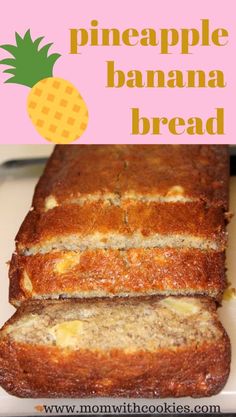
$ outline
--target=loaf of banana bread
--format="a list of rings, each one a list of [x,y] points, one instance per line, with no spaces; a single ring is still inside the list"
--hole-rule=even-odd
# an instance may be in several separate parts
[[[33,208],[26,217],[16,238],[16,252],[13,256],[10,267],[10,301],[16,306],[26,299],[114,296],[155,294],[164,295],[185,295],[204,294],[220,301],[225,287],[224,252],[226,245],[226,230],[228,199],[228,152],[226,146],[175,145],[133,146],[129,145],[95,146],[61,146],[56,147],[37,186],[33,200]]]
[[[228,338],[217,317],[215,303],[205,297],[169,297],[165,298],[151,297],[135,298],[117,299],[32,301],[23,303],[12,318],[6,323],[0,333],[0,383],[7,392],[22,397],[80,397],[104,396],[125,397],[173,397],[188,396],[197,397],[215,395],[222,389],[228,377],[230,365],[230,346]]]

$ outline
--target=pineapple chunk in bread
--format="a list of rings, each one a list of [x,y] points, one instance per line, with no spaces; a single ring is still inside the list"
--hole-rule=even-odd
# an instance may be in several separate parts
[[[166,298],[146,297],[142,299],[137,298],[123,299],[68,300],[24,303],[2,329],[0,335],[0,384],[10,393],[23,397],[66,397],[113,396],[130,397],[207,396],[216,394],[225,384],[229,372],[230,356],[230,346],[228,338],[217,317],[215,303],[205,298],[196,298],[172,297]]]

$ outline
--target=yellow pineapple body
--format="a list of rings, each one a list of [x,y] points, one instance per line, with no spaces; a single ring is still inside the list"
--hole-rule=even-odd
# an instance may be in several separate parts
[[[49,77],[41,80],[35,84],[28,95],[27,104],[27,110],[32,122],[39,134],[49,141],[54,143],[65,144],[72,142],[79,138],[86,129],[88,122],[88,109],[82,97],[74,85],[68,81],[57,77]]]

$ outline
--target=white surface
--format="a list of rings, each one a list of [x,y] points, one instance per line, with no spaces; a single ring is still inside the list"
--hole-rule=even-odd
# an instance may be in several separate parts
[[[0,179],[0,274],[1,278],[0,285],[0,326],[14,313],[14,308],[8,304],[8,286],[7,267],[6,262],[9,260],[14,249],[14,237],[20,225],[30,206],[34,188],[37,181],[37,177],[26,176],[26,170],[16,178],[10,177],[4,180]],[[188,405],[192,408],[196,405],[216,405],[220,406],[221,412],[232,412],[236,411],[236,300],[232,300],[223,303],[223,307],[220,309],[219,313],[223,323],[230,337],[232,345],[232,360],[230,376],[226,386],[220,394],[214,397],[198,399],[184,398],[180,399],[152,400],[135,400],[135,403],[141,405],[160,405],[166,403],[170,405],[175,404]],[[117,399],[100,399],[68,400],[64,399],[58,400],[38,400],[19,399],[9,395],[2,389],[0,389],[0,416],[33,415],[40,415],[44,414],[35,410],[35,406],[41,404],[71,405],[92,404],[114,404],[133,403],[133,400]],[[36,156],[44,156],[49,154],[52,148],[50,145],[40,146],[9,146],[0,146],[0,163],[4,160],[17,157]],[[232,220],[228,229],[229,233],[229,246],[227,259],[228,275],[229,280],[236,288],[236,215]],[[231,180],[231,211],[236,212],[236,177]]]

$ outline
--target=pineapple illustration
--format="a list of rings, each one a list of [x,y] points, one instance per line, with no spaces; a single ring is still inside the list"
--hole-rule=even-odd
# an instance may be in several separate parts
[[[45,45],[40,49],[38,48],[44,37],[40,37],[33,41],[31,37],[30,30],[28,30],[23,38],[16,32],[16,45],[1,45],[0,47],[10,53],[13,57],[1,60],[0,64],[7,65],[11,67],[2,72],[14,75],[5,81],[7,83],[17,83],[31,88],[27,101],[27,110],[31,120],[39,134],[47,140],[51,142],[63,144],[69,143],[80,137],[87,127],[88,121],[88,110],[84,101],[76,87],[70,82],[64,79],[53,76],[53,67],[56,61],[61,55],[57,53],[48,55],[49,48],[51,47],[52,43]]]

